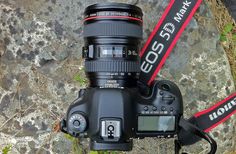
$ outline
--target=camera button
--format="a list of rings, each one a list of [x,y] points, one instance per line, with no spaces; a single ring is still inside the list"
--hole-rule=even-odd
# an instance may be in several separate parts
[[[160,91],[159,94],[162,95],[165,93],[162,91]]]
[[[161,108],[162,111],[165,111],[166,109],[163,105]]]
[[[144,111],[148,111],[148,106],[144,106],[143,110],[144,108]]]
[[[93,45],[89,45],[88,58],[94,58],[94,46]]]
[[[153,106],[152,110],[155,111],[157,110],[157,107]]]
[[[77,120],[76,119],[73,123],[74,127],[79,127],[80,126],[80,122]]]
[[[176,98],[170,95],[164,95],[166,96],[162,96],[162,100],[166,103],[170,105],[171,104],[172,104],[175,99]]]

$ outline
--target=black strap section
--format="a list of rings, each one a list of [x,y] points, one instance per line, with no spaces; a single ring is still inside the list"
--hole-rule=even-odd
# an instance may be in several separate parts
[[[180,148],[181,150],[181,145],[178,140],[175,140],[174,144],[175,142],[175,154],[179,154]]]
[[[185,28],[190,21],[195,12],[203,0],[172,0],[168,6],[159,22],[154,29],[152,33],[149,37],[140,54],[141,58],[141,68],[140,81],[146,85],[150,85],[155,78],[165,61],[168,56],[172,50],[178,39]]]
[[[187,131],[183,129],[180,129],[180,131],[178,135],[178,139],[181,145],[183,146],[195,144],[197,142],[201,140],[201,138],[195,135],[190,132]],[[198,125],[197,125],[195,120],[196,120],[195,118],[191,118],[187,120],[189,121],[188,122],[198,127]]]
[[[228,119],[229,118],[235,113],[236,113],[236,93],[233,93],[233,94],[208,109],[201,112],[197,113],[191,118],[187,121],[190,123],[194,125],[205,132],[209,132],[212,129]],[[201,138],[195,135],[194,135],[190,132],[186,131],[183,129],[181,129],[178,136],[179,136],[179,142],[183,145],[190,145],[195,143],[202,139]]]
[[[209,154],[215,154],[217,149],[217,145],[213,138],[211,138],[211,136],[206,133],[195,125],[186,120],[185,120],[181,118],[179,124],[180,127],[185,131],[190,133],[191,135],[195,135],[201,138],[206,140],[211,146],[211,150],[210,150]],[[180,146],[181,144],[181,139],[180,141]],[[178,150],[179,152],[179,149],[175,149]]]

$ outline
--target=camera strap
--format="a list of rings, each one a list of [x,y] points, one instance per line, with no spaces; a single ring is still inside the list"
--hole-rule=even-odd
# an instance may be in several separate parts
[[[195,125],[186,120],[182,118],[181,118],[179,122],[179,126],[186,132],[187,132],[192,135],[194,135],[199,138],[202,139],[206,140],[209,144],[210,144],[211,148],[210,152],[207,154],[215,154],[215,153],[217,149],[217,145],[214,139],[209,135],[201,129]],[[175,143],[175,153],[178,154],[179,154],[179,150],[180,150],[182,145],[181,140],[176,140]]]
[[[171,52],[182,33],[190,21],[197,9],[201,5],[202,0],[171,0],[160,20],[155,27],[153,31],[146,42],[140,53],[141,61],[141,70],[139,82],[147,87],[150,86]],[[181,123],[190,123],[195,126],[205,134],[218,125],[225,121],[233,115],[236,111],[236,93],[233,93],[232,95],[221,101],[208,109],[197,113],[191,118],[187,121]],[[182,128],[179,134],[179,142],[183,145],[189,145],[195,143],[203,138],[188,129],[184,129],[185,125],[181,125]],[[190,125],[187,126],[190,128]]]
[[[150,86],[159,71],[174,47],[185,28],[191,20],[192,17],[203,0],[170,0],[170,2],[161,18],[150,35],[140,53],[141,61],[141,67],[140,77],[139,81],[144,84]]]
[[[199,127],[206,132],[208,132],[214,128],[218,125],[225,121],[235,113],[236,113],[236,93],[233,94],[221,101],[217,103],[211,107],[203,111],[197,113],[193,116],[194,120],[198,126]]]
[[[231,117],[232,115],[236,113],[236,92],[235,92],[228,97],[221,101],[217,103],[211,107],[207,109],[197,113],[192,117],[188,120],[188,122],[196,126],[200,129],[204,131],[206,133],[210,132],[211,130]],[[179,133],[179,141],[181,144],[182,145],[190,145],[195,143],[197,142],[202,139],[198,137],[193,135],[191,132],[185,131],[183,128]]]

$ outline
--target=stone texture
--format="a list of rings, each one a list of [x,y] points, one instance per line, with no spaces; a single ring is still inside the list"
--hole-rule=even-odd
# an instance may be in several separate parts
[[[99,2],[104,2],[107,0],[101,0],[97,1],[93,0],[75,0],[71,1],[61,0],[1,0],[0,3],[0,149],[8,144],[13,145],[11,153],[69,153],[74,150],[72,143],[61,133],[54,133],[52,130],[53,124],[64,116],[68,106],[76,97],[78,89],[87,86],[82,83],[74,81],[75,74],[84,77],[81,59],[81,47],[83,46],[82,29],[83,10],[87,5]],[[177,83],[181,90],[183,95],[185,111],[185,117],[189,117],[198,111],[205,109],[224,98],[235,90],[233,79],[232,79],[227,59],[223,49],[219,43],[219,35],[213,17],[206,4],[204,2],[181,37],[180,40],[164,66],[158,77],[171,80]],[[142,0],[138,1],[130,0],[112,0],[115,2],[123,2],[136,4],[141,7],[144,13],[144,39],[145,41],[168,4],[167,0]],[[235,151],[236,133],[234,116],[228,121],[214,129],[211,133],[218,143],[218,149],[217,153],[226,153]],[[161,140],[148,138],[143,140],[136,140],[134,146],[134,150],[127,153],[173,153],[173,140]],[[182,149],[190,153],[207,153],[209,146],[204,142],[200,142],[196,144]],[[83,148],[86,149],[87,142],[85,139]]]

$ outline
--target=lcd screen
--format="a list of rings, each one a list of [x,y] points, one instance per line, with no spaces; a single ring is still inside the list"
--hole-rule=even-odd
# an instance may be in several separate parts
[[[138,119],[138,131],[165,131],[163,132],[170,131],[174,131],[175,129],[175,116],[139,116]]]

